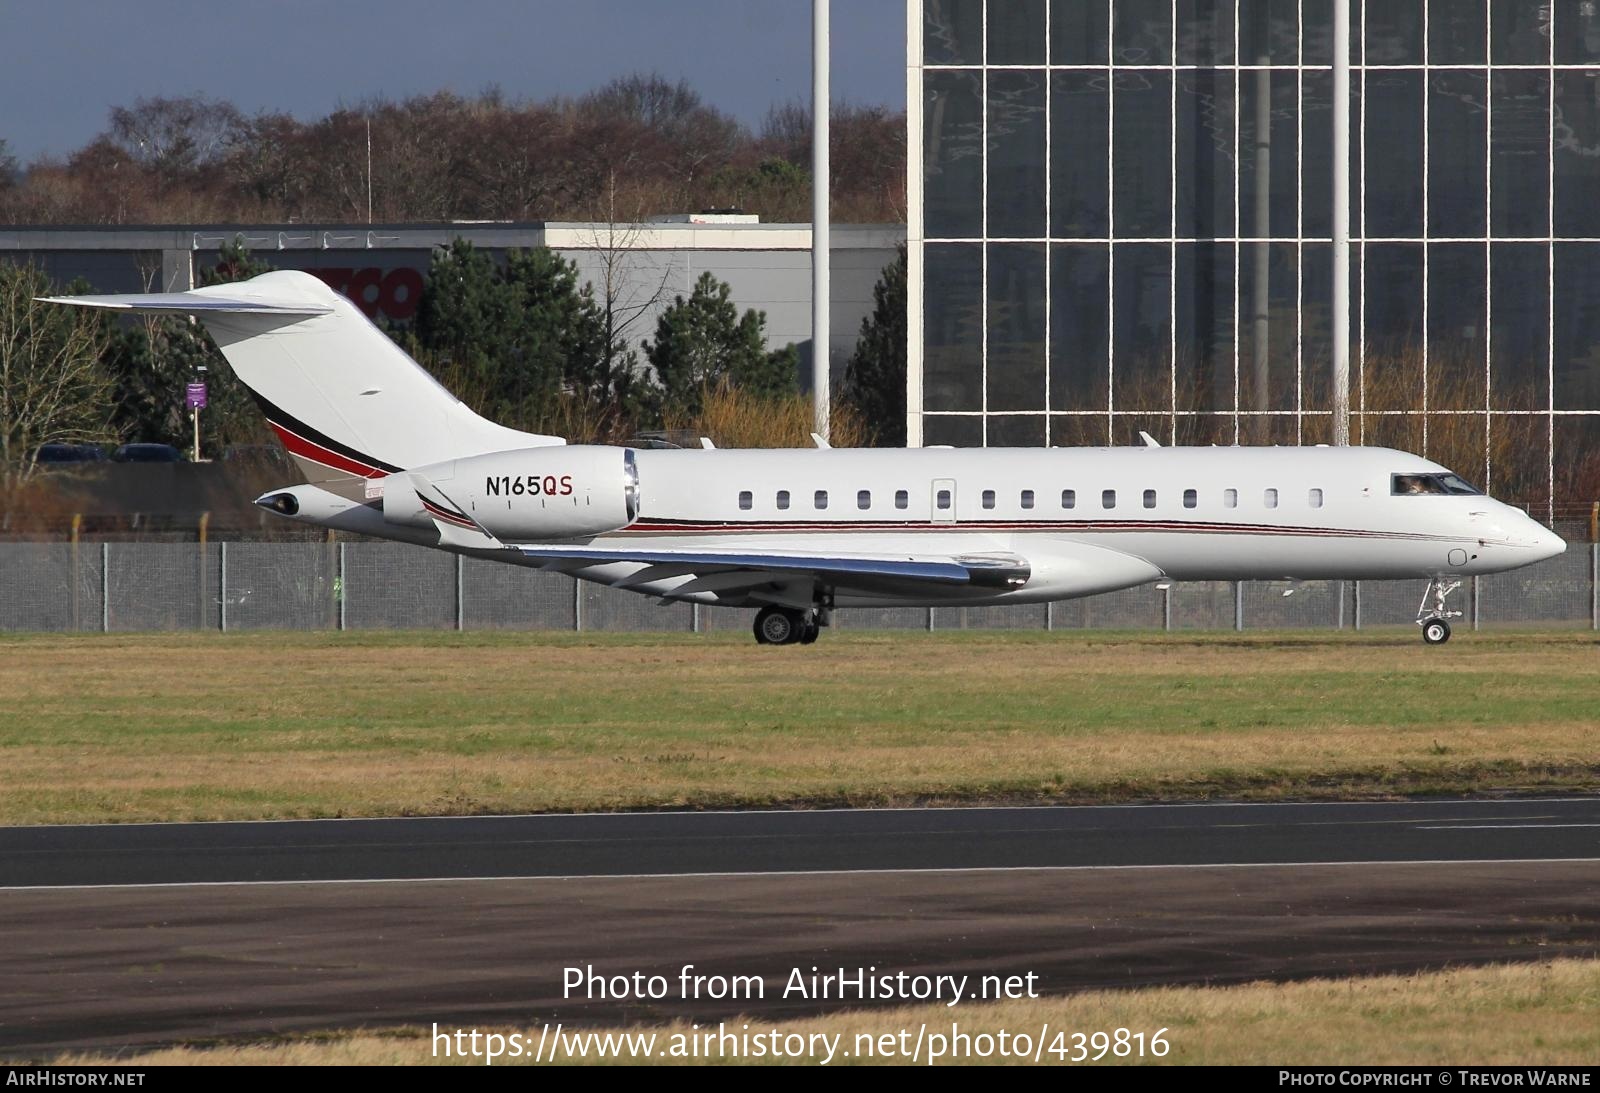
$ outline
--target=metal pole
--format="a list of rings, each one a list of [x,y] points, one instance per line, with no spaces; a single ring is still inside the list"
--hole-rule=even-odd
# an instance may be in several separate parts
[[[72,518],[71,532],[72,614],[72,630],[82,630],[82,607],[81,603],[82,583],[80,543],[80,534],[82,523],[82,514],[75,513]]]
[[[337,588],[337,621],[338,629],[342,631],[346,629],[346,607],[348,588],[346,580],[346,543],[342,541],[338,543],[337,562],[337,576],[336,580]]]
[[[460,554],[455,554],[455,628],[458,632],[464,630],[464,597],[463,578],[464,556]]]
[[[1349,298],[1350,224],[1350,196],[1349,99],[1350,9],[1349,0],[1333,0],[1332,170],[1332,240],[1333,256],[1330,330],[1332,351],[1331,374],[1334,445],[1350,444],[1349,357],[1350,303]]]
[[[813,94],[812,98],[813,130],[812,168],[813,183],[812,280],[812,374],[815,432],[826,441],[830,434],[830,373],[829,350],[830,329],[829,300],[830,286],[829,131],[830,96],[829,89],[829,0],[813,0]]]
[[[197,609],[197,626],[201,629],[206,628],[209,611],[207,603],[209,583],[207,561],[208,530],[210,513],[207,511],[202,514],[198,523],[197,542],[198,557],[197,567],[199,591]]]
[[[110,605],[109,592],[109,542],[103,542],[101,553],[101,628],[102,632],[109,632]]]
[[[1356,579],[1353,583],[1353,629],[1359,631],[1362,627],[1361,581]]]
[[[1172,629],[1172,597],[1173,589],[1170,583],[1163,591],[1163,630],[1169,633]]]
[[[226,632],[228,627],[227,604],[227,543],[224,541],[219,544],[219,588],[220,592],[219,627],[220,632]]]
[[[582,584],[577,578],[573,578],[573,602],[572,607],[574,632],[581,632],[583,628],[582,607]]]
[[[1237,580],[1234,584],[1234,631],[1242,631],[1244,627],[1244,610],[1243,593],[1244,583]]]
[[[1591,629],[1600,631],[1600,543],[1591,544]]]

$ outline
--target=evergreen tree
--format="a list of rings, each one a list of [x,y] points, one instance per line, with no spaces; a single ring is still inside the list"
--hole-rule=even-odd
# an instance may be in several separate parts
[[[874,290],[874,311],[863,319],[857,345],[846,367],[842,394],[856,409],[872,431],[873,443],[880,446],[899,447],[905,445],[907,355],[906,250],[903,244],[895,261],[885,268]]]
[[[793,344],[769,353],[765,348],[765,313],[750,309],[740,316],[727,285],[707,271],[700,276],[689,299],[679,296],[658,318],[655,340],[644,345],[645,354],[656,373],[665,412],[672,414],[698,414],[704,391],[724,381],[746,392],[761,396],[777,396],[795,391],[798,354]]]
[[[542,432],[573,424],[574,412],[559,413],[559,400],[576,400],[578,427],[633,414],[638,397],[634,354],[608,341],[605,317],[590,285],[578,286],[577,266],[547,248],[509,252],[503,267],[459,238],[446,250],[435,252],[419,307],[412,344],[425,364],[484,416],[513,427]]]
[[[458,237],[446,248],[433,251],[426,285],[420,298],[413,331],[416,344],[425,351],[426,362],[451,386],[464,388],[457,392],[470,402],[481,402],[480,393],[493,390],[500,362],[509,356],[506,309],[508,295],[492,258]]]

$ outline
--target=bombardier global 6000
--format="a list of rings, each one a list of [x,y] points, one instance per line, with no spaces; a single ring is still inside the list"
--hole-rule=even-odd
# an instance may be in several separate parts
[[[853,607],[989,605],[1063,600],[1159,581],[1217,580],[1428,579],[1417,620],[1429,644],[1450,637],[1448,596],[1465,578],[1529,565],[1564,551],[1562,539],[1515,507],[1496,502],[1443,466],[1403,451],[1362,447],[1208,447],[716,450],[577,445],[492,424],[449,393],[349,302],[309,273],[276,270],[245,281],[177,293],[52,298],[68,305],[194,316],[203,323],[307,479],[257,499],[273,512],[314,525],[555,571],[670,602],[753,608],[755,639],[766,644],[811,643],[836,611]]]

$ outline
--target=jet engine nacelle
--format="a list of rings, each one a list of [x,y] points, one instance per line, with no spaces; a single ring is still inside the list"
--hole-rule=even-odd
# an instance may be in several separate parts
[[[387,476],[381,480],[383,514],[387,522],[412,526],[433,527],[434,518],[419,495],[412,476],[420,477],[447,501],[496,538],[514,542],[583,537],[616,530],[633,522],[638,512],[638,477],[632,449],[600,446],[550,446],[484,454],[421,467]]]

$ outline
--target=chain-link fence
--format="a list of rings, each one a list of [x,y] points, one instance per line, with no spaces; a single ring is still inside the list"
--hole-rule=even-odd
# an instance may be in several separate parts
[[[0,543],[0,631],[100,631],[294,629],[411,629],[617,631],[719,631],[749,627],[750,611],[683,604],[658,606],[648,597],[544,572],[394,543],[244,542],[236,543]],[[1199,582],[1144,586],[1077,600],[1005,607],[886,608],[839,611],[833,621],[843,629],[1219,629],[1364,628],[1412,624],[1427,583],[1419,581]],[[1502,626],[1546,626],[1600,629],[1600,544],[1583,544],[1535,567],[1467,580],[1450,604],[1466,613],[1457,625],[1479,630]]]

